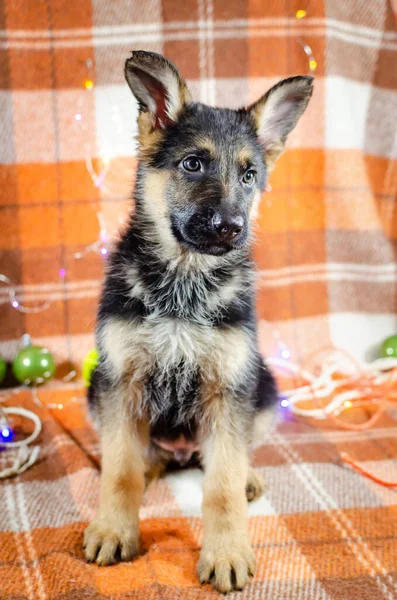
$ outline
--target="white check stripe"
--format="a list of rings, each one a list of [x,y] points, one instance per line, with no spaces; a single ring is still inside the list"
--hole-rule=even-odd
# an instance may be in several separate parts
[[[200,80],[200,101],[206,103],[207,101],[207,66],[208,62],[207,57],[207,52],[206,41],[204,32],[201,32],[201,28],[204,21],[205,0],[198,0],[198,12],[199,18],[198,25],[200,34],[199,41],[199,58]]]
[[[310,443],[322,443],[326,442],[336,444],[342,442],[364,442],[372,440],[378,440],[393,439],[397,438],[397,430],[394,426],[389,428],[382,428],[365,431],[318,431],[314,430],[307,433],[304,432],[287,434],[283,434],[284,438],[294,445],[299,444],[305,445]],[[276,445],[280,443],[279,439],[274,439],[272,432],[264,441]]]
[[[256,28],[254,27],[285,28],[293,26],[308,29],[326,26],[357,37],[361,36],[381,40],[397,41],[397,32],[386,32],[378,29],[358,25],[331,18],[305,18],[304,25],[294,17],[241,19],[219,20],[212,21],[212,9],[208,10],[206,19],[202,17],[195,21],[175,21],[164,23],[138,23],[122,25],[100,26],[86,28],[43,30],[17,30],[9,29],[0,31],[0,38],[9,39],[54,39],[105,36],[117,37],[124,34],[135,33],[158,33],[176,30],[187,31],[212,27],[219,29],[239,29],[245,27]],[[203,10],[199,15],[205,15]]]
[[[304,282],[319,281],[354,281],[376,283],[380,283],[387,282],[392,283],[397,281],[397,266],[393,263],[378,265],[372,265],[348,263],[322,263],[318,264],[290,266],[277,269],[258,270],[258,285],[261,287],[280,287]]]
[[[196,22],[162,24],[158,23],[109,27],[100,27],[72,30],[57,30],[51,38],[48,31],[2,31],[0,36],[4,41],[0,42],[0,47],[6,48],[47,49],[51,47],[66,47],[107,46],[142,43],[185,40],[231,39],[251,37],[281,37],[302,35],[325,36],[365,47],[382,48],[390,50],[397,50],[397,35],[392,32],[383,32],[374,28],[362,27],[354,27],[350,24],[332,19],[306,19],[304,24],[295,18],[279,19],[252,19],[220,20],[212,21],[212,8],[207,9],[207,19],[203,19],[205,4],[205,0],[199,0],[199,11],[200,19]]]
[[[30,570],[26,564],[24,549],[22,541],[23,537],[21,533],[16,533],[15,536],[18,558],[21,565],[22,572],[25,582],[26,589],[28,594],[28,600],[35,600]],[[19,532],[20,528],[18,521],[17,514],[16,503],[14,497],[14,493],[15,488],[13,484],[6,483],[5,488],[6,503],[8,508],[10,528],[15,532]]]
[[[98,36],[112,36],[117,37],[122,34],[160,32],[165,31],[202,29],[208,27],[208,20],[204,18],[205,10],[199,12],[200,18],[196,21],[173,21],[165,23],[139,23],[122,25],[100,26],[89,28],[63,29],[54,29],[53,31],[43,30],[14,30],[10,29],[4,30],[0,30],[0,38],[17,39],[38,39],[42,38],[49,39]],[[217,20],[214,21],[214,26],[219,29],[232,28],[238,29],[244,27],[251,26],[286,27],[296,23],[296,19],[280,17],[281,18],[270,18]],[[324,19],[309,19],[305,20],[307,25],[316,26],[320,26],[324,24]]]
[[[77,281],[53,283],[33,284],[22,285],[18,285],[13,288],[17,293],[38,292],[49,292],[66,287],[68,289],[76,289],[93,288],[97,289],[101,284],[101,282],[94,280],[84,280],[80,281]],[[7,295],[7,286],[1,286],[0,291],[0,295]]]
[[[32,537],[32,533],[26,509],[26,506],[24,496],[24,484],[19,482],[16,485],[17,506],[18,508],[22,526],[24,530],[24,534],[26,541],[26,545],[34,574],[36,579],[37,587],[37,594],[34,598],[40,598],[40,600],[45,600],[47,596],[45,592],[43,579],[40,570],[40,565],[35,551]]]
[[[74,282],[31,285],[23,286],[19,285],[14,288],[16,292],[17,298],[20,303],[42,302],[46,301],[51,302],[67,299],[99,298],[101,287],[101,281],[87,280],[86,281]],[[3,285],[0,289],[0,305],[10,302],[8,288]]]
[[[212,105],[216,105],[216,90],[215,71],[214,48],[214,32],[213,9],[213,4],[212,0],[206,0],[207,36],[207,53],[208,61],[207,59],[208,77],[208,89],[209,95],[208,102]]]

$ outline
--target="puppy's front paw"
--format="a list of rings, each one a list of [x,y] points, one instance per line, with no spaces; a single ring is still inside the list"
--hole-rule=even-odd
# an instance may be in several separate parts
[[[198,576],[201,583],[211,582],[214,588],[223,593],[231,591],[234,589],[239,590],[243,589],[249,581],[250,576],[254,574],[255,566],[255,556],[246,538],[240,533],[216,535],[212,536],[204,542],[198,565]]]
[[[116,521],[111,517],[107,519],[102,517],[94,520],[86,529],[84,535],[84,549],[87,560],[91,562],[95,562],[99,565],[108,565],[113,564],[121,560],[126,561],[131,560],[138,554],[139,548],[139,532],[138,527],[124,521]]]

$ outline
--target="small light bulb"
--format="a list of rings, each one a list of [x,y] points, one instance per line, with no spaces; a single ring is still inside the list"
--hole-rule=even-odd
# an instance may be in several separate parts
[[[352,402],[348,400],[344,402],[344,407],[347,408],[351,408],[352,406]]]
[[[12,302],[12,306],[15,308],[18,308],[19,306],[19,302],[15,300]]]
[[[316,60],[313,59],[309,61],[309,67],[311,71],[315,71],[317,67],[317,63]]]
[[[106,248],[102,248],[100,252],[101,252],[102,255],[106,255],[108,251],[107,250]]]
[[[297,19],[301,19],[305,17],[306,17],[307,13],[306,10],[302,9],[301,9],[296,12],[296,17]]]
[[[291,354],[288,348],[283,348],[281,352],[281,355],[283,359],[287,359],[290,358]]]
[[[62,408],[63,410],[63,404],[59,404],[58,403],[57,408],[61,410]]]
[[[282,399],[281,401],[281,405],[284,409],[285,408],[289,406],[289,403],[287,399]]]
[[[93,84],[94,85],[92,80],[87,80],[84,82],[84,86],[87,90],[91,90],[93,88]]]
[[[11,434],[11,432],[9,428],[8,427],[4,427],[1,431],[1,434],[3,438],[9,438]]]
[[[82,117],[81,113],[76,113],[75,116],[75,120],[77,121],[81,121]]]
[[[108,165],[109,164],[111,159],[110,158],[109,156],[104,156],[102,159],[103,163],[106,165]]]

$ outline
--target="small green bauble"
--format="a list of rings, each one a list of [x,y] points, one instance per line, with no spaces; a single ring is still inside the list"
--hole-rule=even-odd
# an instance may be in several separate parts
[[[47,348],[29,345],[20,351],[13,362],[12,367],[13,373],[20,383],[28,385],[38,385],[49,379],[53,376],[56,367],[54,359],[52,355]]]
[[[99,359],[98,350],[95,348],[88,352],[83,361],[82,370],[82,376],[86,387],[89,387],[91,382],[91,377],[92,373],[98,365]]]
[[[397,335],[394,335],[389,337],[385,340],[381,346],[380,351],[380,357],[390,357],[397,358]]]
[[[7,367],[6,363],[2,357],[0,357],[0,383],[2,382],[5,376]]]

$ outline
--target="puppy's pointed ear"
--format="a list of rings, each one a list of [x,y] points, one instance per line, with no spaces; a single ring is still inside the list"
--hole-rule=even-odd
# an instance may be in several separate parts
[[[283,80],[270,89],[264,96],[247,109],[254,123],[260,141],[264,149],[268,166],[272,168],[274,163],[283,151],[287,137],[295,126],[305,110],[312,94],[313,86],[313,78],[308,76],[298,76]]]
[[[159,54],[142,51],[133,51],[131,57],[125,62],[125,76],[128,84],[138,103],[140,113],[146,112],[153,129],[158,128],[164,129],[171,122],[175,122],[184,105],[190,101],[190,95],[185,83],[172,63]]]

